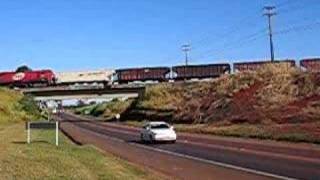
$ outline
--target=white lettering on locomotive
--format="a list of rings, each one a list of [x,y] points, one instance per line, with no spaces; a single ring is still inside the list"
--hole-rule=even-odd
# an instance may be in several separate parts
[[[17,73],[11,78],[15,81],[19,81],[21,80],[25,77],[25,73],[21,72]]]

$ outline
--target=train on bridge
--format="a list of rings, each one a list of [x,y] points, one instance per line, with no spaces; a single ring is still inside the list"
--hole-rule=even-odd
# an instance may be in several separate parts
[[[21,87],[40,87],[63,86],[78,88],[84,87],[97,88],[103,88],[115,84],[142,83],[147,83],[188,80],[200,80],[217,78],[225,74],[235,73],[245,71],[253,71],[261,67],[266,64],[271,63],[270,61],[255,61],[253,62],[240,62],[233,64],[233,72],[231,69],[231,65],[227,63],[219,64],[209,64],[166,67],[153,67],[133,68],[110,70],[84,71],[70,72],[61,72],[55,73],[51,70],[31,70],[7,72],[0,72],[0,86]],[[309,58],[300,60],[300,68],[306,71],[315,72],[320,72],[320,58]],[[273,62],[275,63],[285,64],[292,67],[296,66],[295,60],[281,60]]]
[[[36,70],[34,71],[26,71],[22,72],[18,71],[12,72],[0,72],[0,85],[3,86],[16,87],[20,87],[24,86],[27,87],[32,85],[33,86],[51,86],[56,84],[56,77],[53,71],[51,70]]]

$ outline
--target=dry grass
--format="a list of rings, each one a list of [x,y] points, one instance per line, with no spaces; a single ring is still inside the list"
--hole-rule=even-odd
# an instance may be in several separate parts
[[[257,75],[267,84],[258,92],[257,96],[261,102],[265,107],[270,106],[279,105],[285,105],[293,101],[297,100],[301,97],[309,96],[318,92],[317,87],[310,74],[304,73],[294,68],[290,68],[283,65],[266,65],[265,68],[258,70]]]
[[[115,100],[98,104],[90,105],[77,108],[74,109],[75,113],[77,114],[88,115],[92,115],[92,116],[105,118],[107,119],[114,118],[116,114],[120,114],[124,112],[133,102],[133,99],[129,99],[124,101],[122,101],[115,99]]]
[[[139,108],[145,109],[166,110],[172,110],[176,109],[176,104],[182,99],[183,91],[184,91],[183,87],[179,86],[173,86],[172,84],[168,83],[162,83],[162,84],[147,86],[144,94],[139,100],[137,106]]]
[[[266,139],[270,139],[280,141],[299,142],[320,143],[320,135],[315,135],[311,132],[306,131],[303,127],[296,126],[294,127],[290,125],[282,125],[284,127],[280,127],[276,125],[263,125],[241,124],[237,124],[226,126],[216,126],[201,124],[203,125],[189,125],[177,124],[175,126],[178,131],[185,132],[193,133],[208,134],[220,136],[226,136],[247,138]],[[320,126],[320,124],[314,124],[315,128]],[[285,127],[285,131],[283,128]]]
[[[58,148],[54,144],[55,137],[53,131],[44,130],[40,131],[32,131],[32,144],[26,144],[26,134],[23,121],[36,119],[39,114],[38,110],[34,102],[31,98],[10,90],[4,89],[0,89],[0,176],[0,180],[15,179],[105,179],[155,179],[152,174],[145,171],[111,155],[106,155],[94,148],[89,146],[78,146],[73,144],[64,136],[60,133],[60,144]]]
[[[147,173],[147,172],[129,164],[125,161],[115,157],[110,154],[106,155],[91,146],[77,146],[71,143],[67,138],[60,134],[60,146],[55,148],[54,141],[54,131],[36,131],[32,132],[33,143],[29,145],[25,143],[25,133],[23,124],[15,124],[8,126],[1,126],[0,135],[1,139],[0,144],[0,180],[15,179],[93,179],[157,179],[151,174]]]
[[[7,123],[5,124],[11,123],[29,120],[33,120],[38,118],[40,113],[35,105],[35,103],[32,99],[31,97],[27,97],[17,92],[3,88],[0,88],[0,124],[2,124]]]
[[[271,113],[275,111],[279,111],[288,104],[313,95],[320,95],[319,85],[312,74],[306,73],[285,64],[268,64],[255,71],[242,72],[232,75],[227,75],[213,81],[207,82],[188,84],[178,84],[172,85],[164,84],[153,86],[147,89],[145,96],[139,100],[140,107],[146,107],[150,109],[172,109],[174,112],[174,120],[182,122],[203,123],[227,120],[233,121],[234,118],[237,122],[260,122],[264,120],[270,122],[277,118]],[[251,121],[248,118],[255,116],[257,118]]]

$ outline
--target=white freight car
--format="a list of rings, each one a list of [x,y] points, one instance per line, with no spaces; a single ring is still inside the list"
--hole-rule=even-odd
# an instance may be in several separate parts
[[[56,73],[57,80],[57,84],[62,85],[69,85],[77,87],[83,86],[92,87],[103,87],[108,84],[111,84],[112,78],[113,73],[114,75],[114,70],[106,69],[108,70],[96,70],[82,71],[64,72],[60,72]]]

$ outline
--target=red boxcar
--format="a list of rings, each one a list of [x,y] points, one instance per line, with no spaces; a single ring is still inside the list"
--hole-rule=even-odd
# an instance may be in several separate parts
[[[36,71],[16,72],[4,72],[0,73],[0,85],[9,86],[13,86],[24,87],[40,85],[51,85],[55,83],[55,77],[54,73],[50,70],[40,70]]]
[[[150,68],[146,67],[147,68],[136,68],[124,69],[120,69],[116,70],[117,77],[117,81],[122,83],[123,82],[142,81],[152,80],[155,81],[165,81],[166,79],[166,75],[170,72],[170,68],[168,67],[154,67]]]
[[[320,72],[320,58],[313,58],[311,59],[304,59],[300,61],[300,66],[304,68],[308,71],[315,72]]]
[[[228,64],[206,64],[202,65],[198,65],[178,66],[174,66],[172,69],[173,73],[175,73],[173,79],[177,80],[188,79],[193,79],[198,78],[196,79],[211,78],[215,78],[220,76],[223,74],[230,73],[230,65]]]
[[[260,68],[264,65],[271,63],[270,61],[256,61],[254,62],[250,62],[234,63],[233,66],[234,72],[249,71],[254,71]],[[294,67],[295,65],[295,61],[293,60],[284,60],[278,61],[279,60],[273,62],[276,63],[286,64],[291,67]]]

